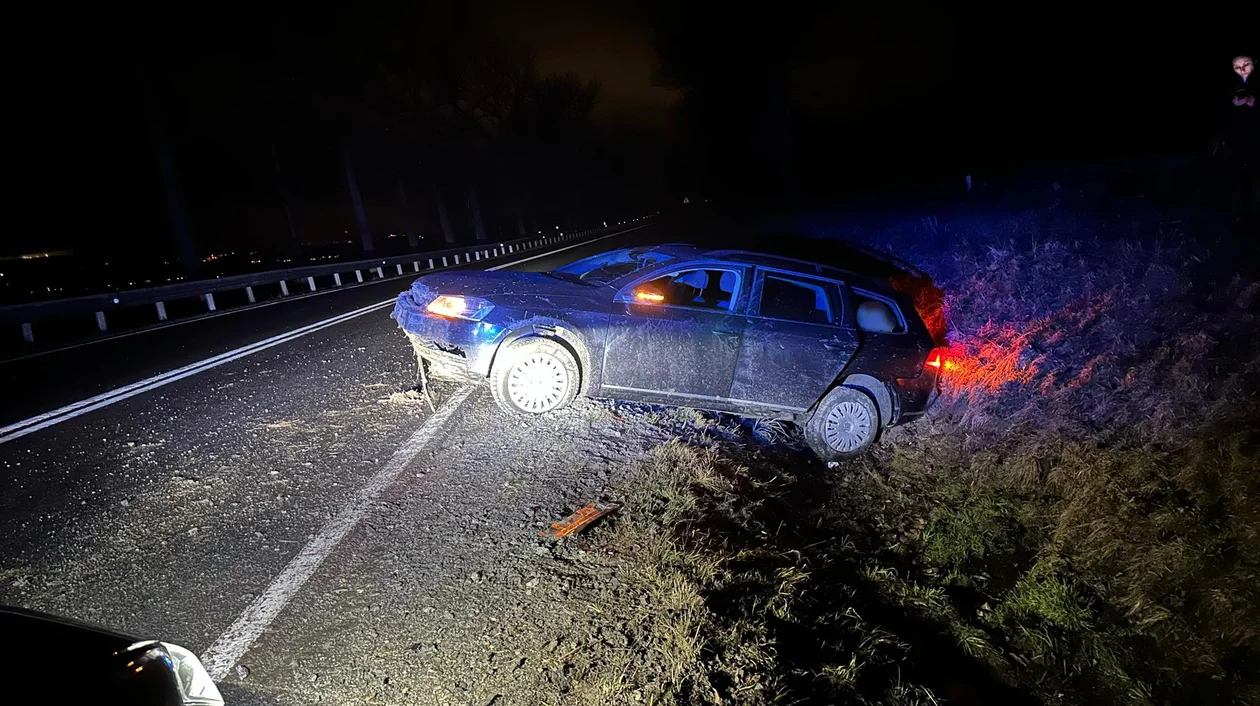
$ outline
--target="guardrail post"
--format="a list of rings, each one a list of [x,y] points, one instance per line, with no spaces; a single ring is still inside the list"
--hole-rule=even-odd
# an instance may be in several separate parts
[[[105,313],[101,311],[96,311],[95,316],[97,325],[100,332],[107,332],[107,327]]]
[[[155,303],[157,315],[160,321],[166,321],[168,318],[164,302],[160,301]]]
[[[443,268],[448,266],[447,257],[443,255],[442,260],[442,264]]]
[[[458,254],[454,255],[454,264],[456,265],[460,264],[460,256],[461,255]]]
[[[431,257],[428,261],[428,269],[431,270],[434,268],[434,261]]]
[[[362,283],[363,279],[362,274],[360,270],[356,270],[355,272],[356,280],[357,282]]]
[[[23,323],[21,326],[24,343],[33,343],[34,341],[32,326],[30,323]]]
[[[488,259],[490,257],[489,252],[488,250],[484,250],[482,251],[483,257],[484,257]]]
[[[476,250],[475,255],[475,259],[476,261],[480,261],[481,257],[481,252]]]
[[[249,303],[256,303],[256,299],[252,286],[247,286],[245,289]]]
[[[282,292],[282,296],[288,296],[289,292],[286,281],[283,280],[279,282]]]
[[[420,265],[419,261],[413,261],[413,271],[415,272],[419,272],[420,270],[419,263]]]
[[[341,278],[339,273],[334,273],[334,278],[335,286],[339,287],[342,286]]]
[[[307,281],[309,289],[312,292],[316,291],[316,287],[313,276],[308,276]]]
[[[402,266],[402,264],[398,263],[400,264],[396,264],[396,269],[397,275],[402,275],[403,271]]]
[[[204,300],[207,305],[208,311],[212,312],[216,310],[213,293],[207,292],[204,296]]]
[[[376,269],[376,271],[378,279],[379,279],[383,278],[383,274],[382,269],[379,265]]]

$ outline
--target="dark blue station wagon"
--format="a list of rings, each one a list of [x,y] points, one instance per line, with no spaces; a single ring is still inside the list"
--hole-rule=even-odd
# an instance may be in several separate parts
[[[699,408],[748,416],[790,420],[802,426],[811,448],[827,462],[865,452],[883,428],[922,416],[935,392],[943,356],[908,299],[881,281],[820,264],[745,251],[701,249],[683,244],[608,251],[545,273],[454,271],[425,275],[399,296],[393,314],[431,377],[488,383],[497,405],[514,414],[537,414],[563,408],[578,395]]]

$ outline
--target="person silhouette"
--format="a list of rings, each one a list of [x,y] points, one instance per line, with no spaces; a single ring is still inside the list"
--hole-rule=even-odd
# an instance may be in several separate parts
[[[1232,63],[1234,72],[1239,79],[1235,84],[1234,94],[1232,98],[1233,107],[1255,111],[1255,98],[1254,85],[1250,81],[1254,67],[1254,60],[1249,56],[1241,55],[1234,58]]]
[[[1257,167],[1260,160],[1260,127],[1257,123],[1259,114],[1256,109],[1255,86],[1253,80],[1254,62],[1251,56],[1240,55],[1233,58],[1232,66],[1235,79],[1225,122],[1222,142],[1224,163],[1230,184],[1231,197],[1236,228],[1248,235],[1254,235],[1258,229],[1257,204],[1260,199],[1260,181],[1257,177]]]

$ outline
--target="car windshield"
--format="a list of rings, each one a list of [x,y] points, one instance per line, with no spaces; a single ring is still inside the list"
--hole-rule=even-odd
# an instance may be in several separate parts
[[[674,258],[671,254],[644,248],[628,248],[603,253],[577,261],[556,270],[551,274],[567,279],[576,278],[583,282],[598,285],[606,285],[621,277]]]

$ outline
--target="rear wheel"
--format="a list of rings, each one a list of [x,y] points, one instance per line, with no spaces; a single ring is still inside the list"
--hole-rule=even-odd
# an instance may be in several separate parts
[[[848,387],[836,387],[824,397],[805,426],[806,441],[817,456],[824,461],[833,461],[855,457],[864,453],[874,442],[879,430],[879,413],[874,400],[861,390]]]
[[[516,414],[539,414],[560,409],[570,404],[576,396],[580,381],[580,369],[572,353],[560,343],[547,338],[529,337],[511,342],[498,352],[490,374],[491,393],[496,403],[505,411]]]

